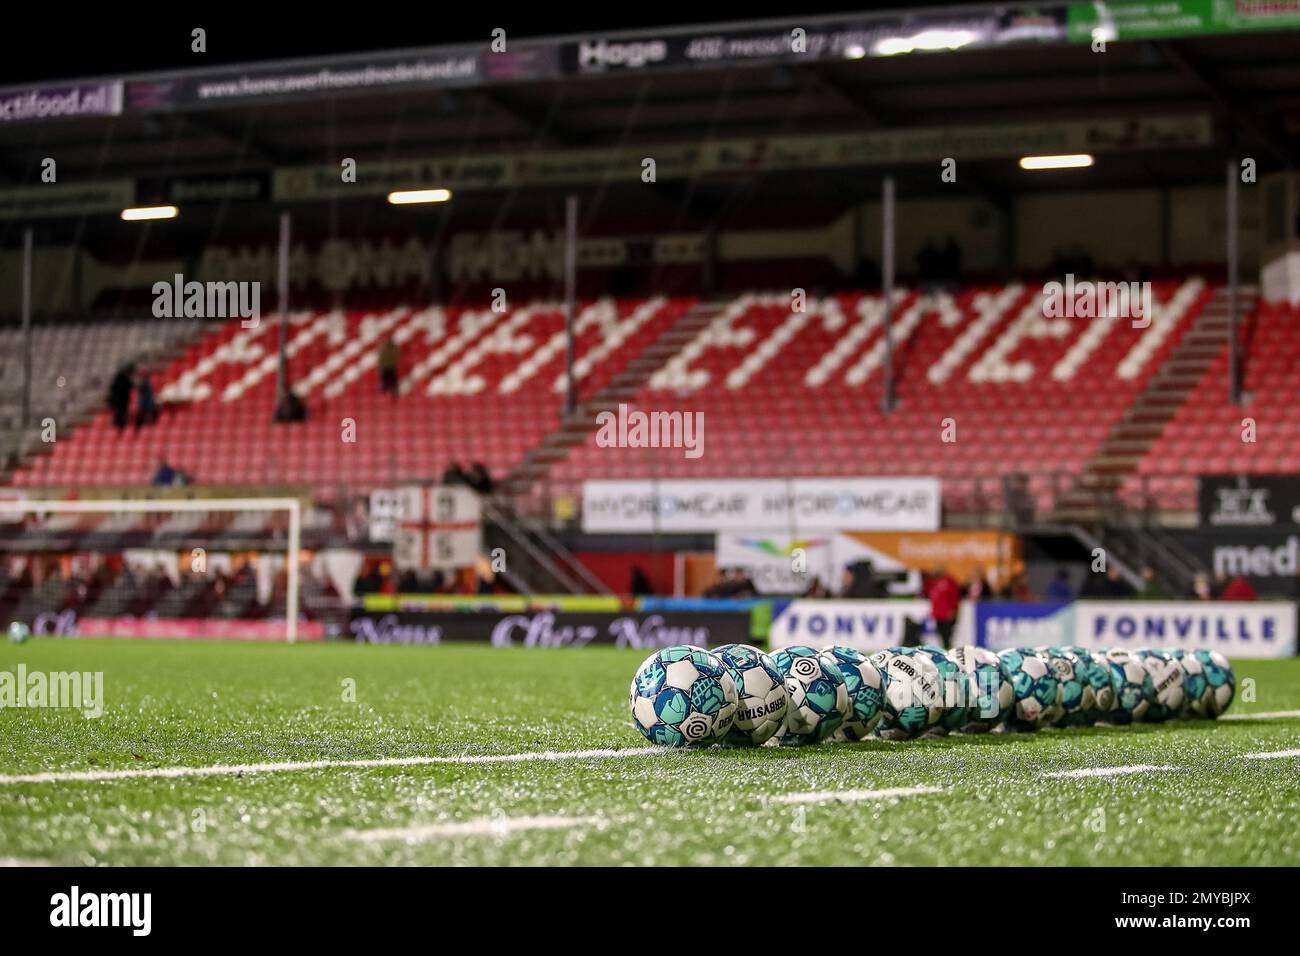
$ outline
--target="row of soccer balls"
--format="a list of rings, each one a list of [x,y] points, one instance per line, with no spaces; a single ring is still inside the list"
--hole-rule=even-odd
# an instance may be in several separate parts
[[[858,741],[872,735],[895,740],[948,732],[1029,731],[1041,728],[1217,716],[1229,707],[1235,692],[1235,676],[1227,659],[1217,651],[1122,650],[1089,651],[1079,647],[1022,647],[996,652],[983,648],[894,647],[868,655],[849,647],[788,646],[768,655],[749,645],[731,644],[711,650],[691,645],[670,646],[648,657],[633,677],[629,699],[633,722],[648,740],[667,747],[703,746],[808,745],[829,739]]]

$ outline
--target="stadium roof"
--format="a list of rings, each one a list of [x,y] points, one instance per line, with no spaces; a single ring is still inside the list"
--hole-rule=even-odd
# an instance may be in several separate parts
[[[537,156],[556,151],[649,147],[763,137],[797,137],[1098,120],[1139,121],[1154,117],[1208,118],[1205,137],[1161,144],[1158,151],[1117,151],[1092,168],[1047,176],[1027,174],[1006,157],[975,159],[957,185],[994,197],[1040,188],[1218,184],[1230,149],[1257,159],[1262,169],[1294,165],[1300,157],[1300,85],[1295,32],[1198,33],[1152,30],[1108,43],[1105,53],[1094,52],[1076,23],[1078,4],[1014,4],[669,28],[608,35],[517,40],[506,58],[489,60],[486,43],[125,77],[125,105],[114,115],[0,124],[0,177],[13,185],[37,182],[42,158],[58,157],[60,182],[136,180],[145,192],[177,178],[267,174],[294,166],[334,164],[347,155],[367,164],[433,157]],[[738,177],[761,189],[778,210],[783,201],[805,207],[877,194],[879,175],[851,165],[809,175],[765,169],[731,169],[724,182],[698,176],[679,198],[696,213],[722,212],[734,197]],[[414,65],[430,77],[419,83],[265,94],[287,78]],[[880,56],[879,41],[937,30],[976,38],[953,50]],[[815,56],[774,55],[762,48],[764,38],[785,38],[795,26],[829,38]],[[933,155],[888,163],[903,192],[934,188]],[[653,211],[654,198],[636,197],[627,212]],[[717,46],[718,56],[685,56],[700,44]],[[488,192],[467,200],[495,208],[501,198]],[[207,95],[223,85],[235,95]]]

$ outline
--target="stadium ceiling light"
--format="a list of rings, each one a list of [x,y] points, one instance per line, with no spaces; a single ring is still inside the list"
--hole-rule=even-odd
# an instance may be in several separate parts
[[[444,202],[450,200],[451,194],[450,190],[443,188],[432,189],[399,191],[390,192],[388,196],[389,203],[393,205]]]
[[[979,34],[970,30],[951,30],[931,29],[909,36],[887,37],[876,42],[873,49],[876,55],[887,56],[923,51],[955,50],[970,44],[979,39]]]
[[[844,53],[844,57],[851,59],[860,59],[866,57],[866,52],[865,48],[859,45],[852,45],[845,48]]]
[[[1063,155],[1025,156],[1019,160],[1020,168],[1027,170],[1044,170],[1088,167],[1094,165],[1094,157],[1089,154],[1067,154]]]
[[[141,207],[126,208],[121,211],[120,218],[124,221],[144,221],[176,218],[180,212],[175,205],[165,205],[163,206]]]

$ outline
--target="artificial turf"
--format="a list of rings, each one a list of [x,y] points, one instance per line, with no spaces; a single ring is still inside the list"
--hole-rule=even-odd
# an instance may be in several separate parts
[[[640,864],[1239,865],[1300,863],[1300,756],[1247,760],[1244,754],[1300,749],[1300,719],[1209,721],[790,748],[673,752],[559,760],[300,769],[199,777],[0,783],[0,860],[70,864]],[[646,652],[603,648],[379,647],[342,644],[293,646],[167,641],[38,640],[0,647],[0,671],[103,671],[105,711],[98,719],[61,709],[0,709],[0,777],[62,772],[259,763],[647,748],[627,714],[627,684]],[[1239,686],[1232,714],[1300,709],[1300,660],[1234,661]],[[932,786],[941,791],[862,801],[788,805],[772,799],[783,794]],[[1170,768],[1122,776],[1060,779],[1043,775],[1070,769],[1134,765]],[[412,838],[366,839],[366,830],[467,823],[476,833],[436,830]],[[575,826],[507,832],[490,826],[521,818],[581,818]]]

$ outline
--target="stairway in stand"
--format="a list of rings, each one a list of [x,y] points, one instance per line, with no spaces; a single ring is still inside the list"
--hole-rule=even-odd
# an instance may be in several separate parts
[[[581,404],[561,422],[560,427],[527,453],[511,470],[500,488],[518,509],[535,514],[545,507],[544,493],[545,478],[556,464],[567,459],[572,451],[585,443],[588,437],[598,426],[597,416],[604,411],[616,412],[620,403],[630,402],[661,367],[705,328],[727,305],[726,301],[697,303],[588,401]]]
[[[1206,373],[1229,344],[1230,313],[1227,289],[1220,288],[1195,318],[1192,325],[1120,420],[1115,425],[1069,489],[1057,499],[1053,519],[1065,523],[1093,523],[1103,521],[1108,511],[1114,510],[1118,489],[1134,471]],[[1239,286],[1239,314],[1245,318],[1254,312],[1258,298],[1257,286]]]

